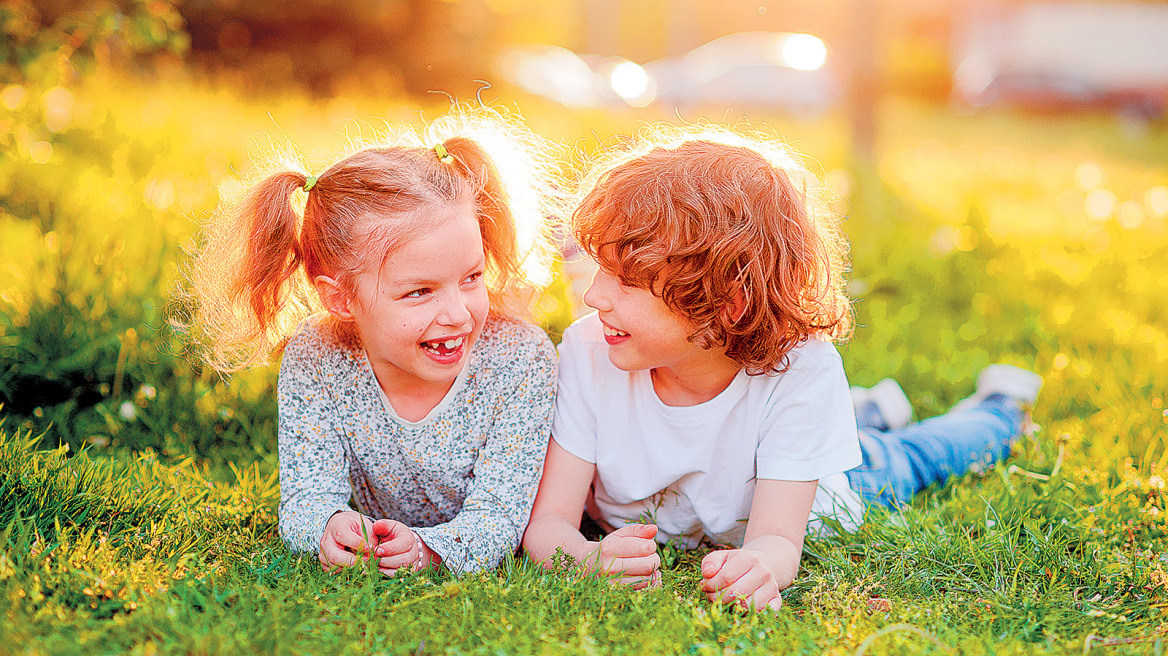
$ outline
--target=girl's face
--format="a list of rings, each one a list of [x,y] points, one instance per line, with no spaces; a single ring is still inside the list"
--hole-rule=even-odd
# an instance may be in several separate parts
[[[468,204],[423,206],[410,221],[415,222],[414,235],[391,251],[378,270],[363,271],[355,277],[349,309],[379,383],[388,395],[448,387],[462,370],[487,317],[489,302],[483,274],[485,262],[480,229],[472,207]],[[430,225],[419,230],[415,227],[418,220]]]

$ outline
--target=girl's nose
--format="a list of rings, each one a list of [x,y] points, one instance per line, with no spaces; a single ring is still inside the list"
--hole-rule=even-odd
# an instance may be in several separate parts
[[[440,325],[455,327],[463,326],[470,322],[472,318],[472,314],[467,304],[467,299],[460,292],[455,292],[447,296],[440,309],[437,320]]]

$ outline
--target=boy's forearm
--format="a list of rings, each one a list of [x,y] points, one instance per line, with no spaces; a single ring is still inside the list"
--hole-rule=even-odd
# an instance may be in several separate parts
[[[798,573],[801,550],[788,539],[778,535],[768,534],[759,536],[744,544],[742,548],[756,552],[773,575],[780,590],[789,587],[796,577]]]
[[[552,515],[532,518],[523,539],[523,546],[530,558],[546,568],[553,567],[553,557],[560,548],[566,554],[572,557],[576,564],[590,568],[594,565],[594,555],[599,547],[599,543],[586,540],[577,528],[561,518]]]

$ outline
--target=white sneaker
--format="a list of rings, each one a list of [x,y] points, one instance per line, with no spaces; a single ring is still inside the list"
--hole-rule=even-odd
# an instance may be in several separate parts
[[[1011,397],[1027,407],[1034,403],[1043,384],[1043,378],[1035,373],[1015,366],[1004,364],[995,364],[987,367],[980,372],[975,393],[955,405],[953,410],[960,410],[975,406],[990,395],[999,394]]]
[[[851,387],[851,393],[854,407],[858,414],[862,413],[867,404],[872,404],[888,430],[904,427],[911,421],[913,412],[911,404],[903,390],[896,381],[890,378],[884,378],[871,388]]]

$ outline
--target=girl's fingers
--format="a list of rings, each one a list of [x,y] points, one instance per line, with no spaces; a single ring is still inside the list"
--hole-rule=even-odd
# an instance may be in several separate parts
[[[416,558],[418,546],[413,532],[403,525],[399,524],[400,528],[394,527],[395,530],[387,536],[389,540],[384,540],[378,545],[377,554],[381,556],[391,556],[404,553],[413,550]]]
[[[394,524],[401,524],[392,520],[384,519],[380,519],[373,522],[371,529],[372,535],[376,538],[376,542],[380,542],[391,536],[395,528]]]
[[[651,574],[649,578],[649,587],[658,588],[662,586],[662,575],[660,569],[658,569]]]
[[[781,593],[776,592],[773,598],[767,603],[767,607],[769,611],[776,612],[780,610],[782,606],[782,600]]]
[[[352,551],[363,551],[367,550],[373,537],[371,525],[366,525],[363,533],[361,524],[350,525],[333,532],[332,537],[338,544]]]
[[[655,537],[658,531],[658,527],[654,524],[635,524],[625,528],[631,529],[631,533],[635,536],[643,539],[654,540]]]
[[[416,544],[413,547],[401,552],[382,557],[378,561],[378,568],[385,568],[396,569],[412,565],[416,563],[420,552]]]
[[[331,544],[327,542],[321,546],[320,555],[320,559],[322,563],[327,569],[331,569],[335,567],[348,567],[353,565],[357,559],[356,555],[342,548],[335,543]]]

